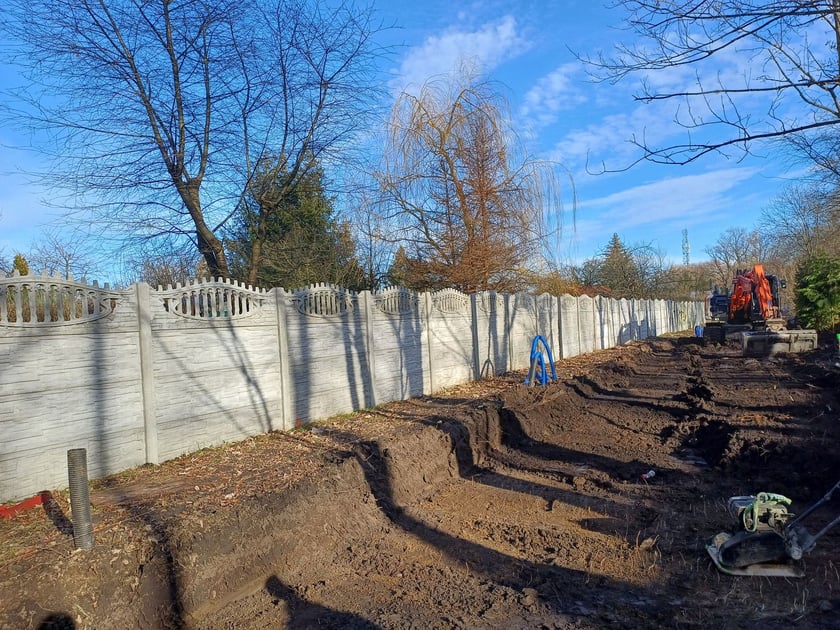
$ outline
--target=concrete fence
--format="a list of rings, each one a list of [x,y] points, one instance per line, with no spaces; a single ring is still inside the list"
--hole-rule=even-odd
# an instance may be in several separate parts
[[[254,289],[228,281],[200,281],[156,290],[142,283],[121,291],[54,277],[16,276],[0,279],[0,502],[67,485],[66,450],[86,447],[91,477],[99,477],[146,463],[156,463],[210,446],[274,430],[286,430],[305,423],[387,402],[431,393],[467,381],[529,367],[532,338],[542,334],[558,360],[665,333],[690,329],[703,322],[703,303],[539,295],[482,293],[469,296],[453,290],[419,294],[402,288],[356,293],[326,284],[295,291]]]

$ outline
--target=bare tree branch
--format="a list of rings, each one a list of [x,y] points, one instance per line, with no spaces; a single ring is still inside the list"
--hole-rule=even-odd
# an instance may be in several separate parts
[[[840,124],[840,65],[838,61],[840,34],[840,0],[771,0],[763,3],[750,0],[679,0],[675,2],[658,2],[651,0],[620,0],[615,4],[629,12],[629,29],[641,42],[632,46],[618,45],[613,55],[581,58],[592,66],[594,77],[602,81],[617,82],[631,75],[645,76],[685,66],[696,67],[695,86],[675,89],[659,86],[651,91],[649,83],[635,99],[644,103],[671,101],[681,106],[674,121],[686,130],[688,141],[666,146],[656,146],[636,137],[631,141],[643,150],[641,160],[667,164],[686,164],[712,152],[738,147],[745,155],[753,142],[784,138],[807,137],[813,132]],[[763,100],[764,115],[755,113],[759,97],[769,97]],[[739,62],[738,73],[728,67],[736,58]],[[727,64],[728,73],[721,73],[717,61]]]
[[[376,30],[371,7],[312,0],[9,0],[1,29],[6,37],[5,58],[24,69],[28,84],[7,94],[0,114],[7,121],[23,125],[53,141],[42,152],[51,161],[42,178],[69,195],[63,204],[93,219],[102,231],[141,241],[165,236],[190,237],[213,275],[229,275],[222,230],[235,213],[263,159],[282,154],[295,175],[303,175],[311,158],[337,160],[337,153],[364,125],[377,93],[370,67],[380,53],[371,39]]]
[[[545,265],[543,246],[551,239],[551,232],[561,230],[560,219],[549,228],[550,218],[562,217],[561,187],[556,166],[518,156],[515,138],[510,132],[505,103],[489,84],[479,83],[466,74],[450,82],[442,81],[427,84],[418,94],[403,93],[394,108],[383,166],[378,178],[383,195],[382,216],[394,226],[392,238],[404,246],[406,263],[414,288],[452,286],[467,292],[493,289],[510,291],[523,288],[526,269]]]

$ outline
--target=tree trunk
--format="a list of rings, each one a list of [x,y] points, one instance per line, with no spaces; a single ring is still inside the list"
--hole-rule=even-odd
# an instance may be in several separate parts
[[[257,285],[259,268],[262,258],[263,245],[266,239],[263,225],[265,221],[261,219],[257,234],[251,245],[251,254],[248,266],[248,270],[247,283],[253,287]]]
[[[206,225],[202,220],[200,226],[197,222],[196,228],[198,247],[208,267],[213,278],[229,278],[230,276],[225,252],[221,242]]]
[[[213,278],[229,278],[230,274],[223,245],[206,223],[201,206],[199,192],[199,183],[194,179],[185,184],[176,182],[177,189],[192,219],[196,229],[196,238],[198,249],[204,259]]]

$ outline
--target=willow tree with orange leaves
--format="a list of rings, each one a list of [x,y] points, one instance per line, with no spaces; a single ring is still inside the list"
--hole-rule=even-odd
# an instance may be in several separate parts
[[[404,92],[397,100],[392,113],[383,167],[377,176],[383,196],[381,220],[393,228],[390,233],[404,248],[401,276],[408,287],[419,289],[456,288],[468,293],[485,290],[508,291],[524,290],[534,272],[548,269],[562,224],[563,208],[561,169],[555,164],[527,157],[511,128],[506,100],[489,84],[463,78],[428,83],[417,93]]]

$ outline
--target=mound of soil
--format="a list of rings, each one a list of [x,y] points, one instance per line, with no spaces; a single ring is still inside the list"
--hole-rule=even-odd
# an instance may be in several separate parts
[[[840,610],[840,575],[836,563],[840,532],[829,531],[804,560],[804,579],[731,577],[716,570],[704,548],[716,533],[736,527],[724,506],[728,497],[772,491],[793,498],[792,512],[801,511],[840,480],[838,377],[827,350],[785,357],[744,358],[737,348],[684,338],[660,338],[558,363],[558,381],[545,387],[524,387],[524,373],[467,385],[436,396],[402,402],[288,433],[274,433],[136,470],[95,483],[92,492],[96,545],[91,551],[74,551],[67,494],[53,491],[43,507],[0,521],[0,628],[550,628],[835,627]],[[839,502],[813,516],[819,527],[840,510]]]

